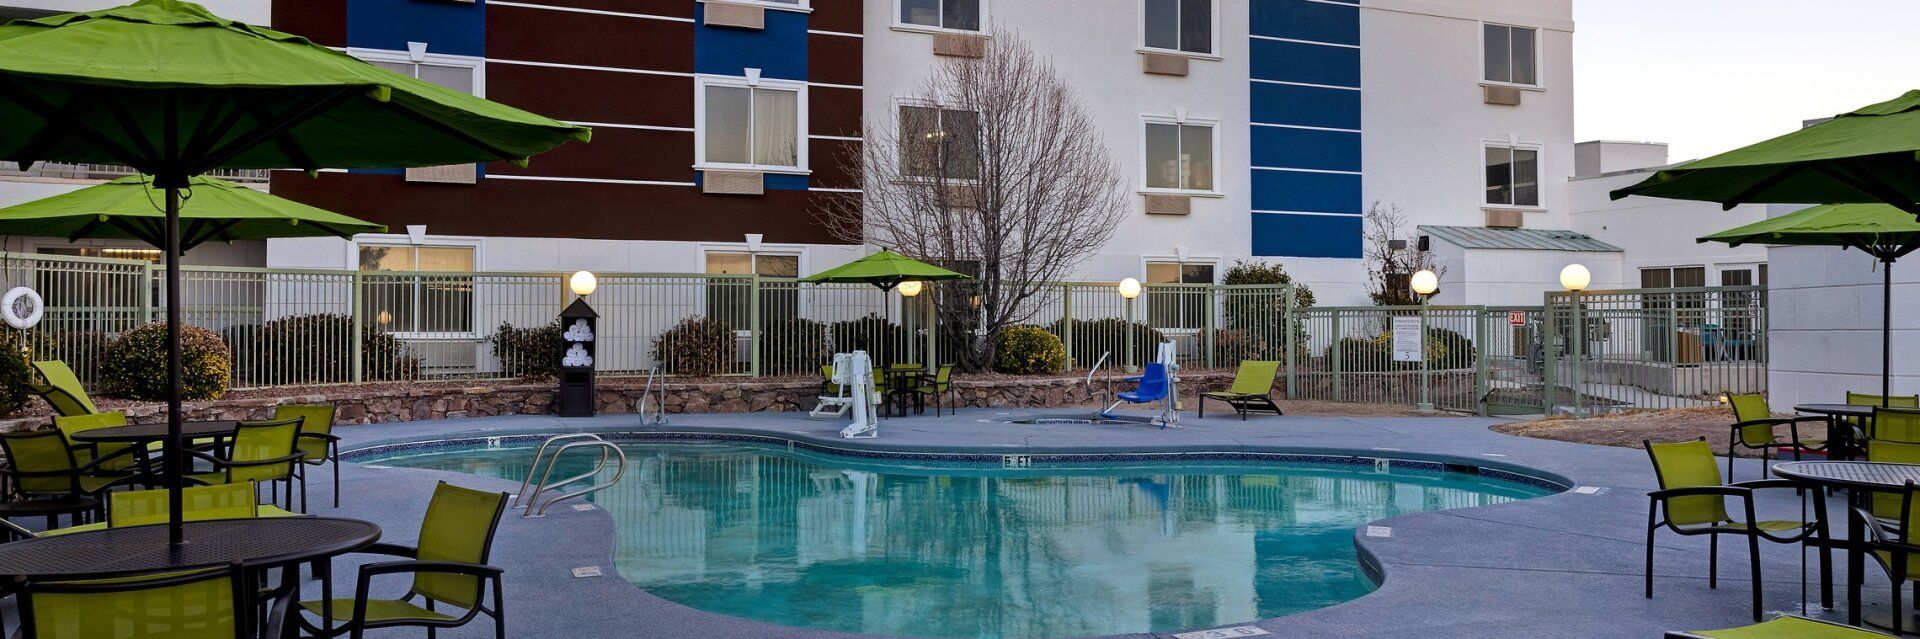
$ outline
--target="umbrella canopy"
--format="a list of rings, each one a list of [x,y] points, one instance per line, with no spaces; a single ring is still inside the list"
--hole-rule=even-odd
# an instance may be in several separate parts
[[[1891,269],[1897,260],[1920,248],[1920,220],[1903,210],[1886,204],[1834,204],[1817,206],[1698,238],[1697,242],[1721,242],[1733,246],[1751,243],[1790,245],[1833,246],[1859,249],[1883,263],[1882,389],[1880,394],[1884,406],[1890,393],[1891,307]]]
[[[125,164],[153,177],[152,184],[164,191],[164,217],[157,238],[165,260],[168,337],[168,436],[164,451],[171,543],[182,543],[182,472],[188,461],[181,451],[179,255],[187,244],[180,237],[181,194],[192,177],[215,168],[394,168],[502,160],[518,163],[570,140],[587,141],[590,131],[387,71],[296,36],[223,19],[194,4],[177,0],[143,0],[121,7],[12,22],[0,27],[0,160],[28,165],[41,161]]]
[[[348,238],[357,233],[385,232],[386,227],[299,203],[216,178],[192,177],[180,209],[182,251],[204,242],[291,237],[333,236]],[[150,176],[133,176],[0,210],[0,235],[28,235],[62,237],[72,240],[83,238],[129,238],[155,245],[163,245],[165,216],[157,200],[165,194],[153,188]]]
[[[1742,148],[1658,171],[1643,182],[1612,192],[1614,200],[1634,195],[1718,202],[1728,208],[1745,203],[1885,203],[1917,216],[1920,212],[1920,93],[1912,90],[1898,98],[1843,114],[1825,122]]]
[[[919,261],[891,251],[882,251],[834,268],[802,278],[802,282],[821,283],[868,283],[887,291],[904,281],[938,281],[972,279],[968,276]]]

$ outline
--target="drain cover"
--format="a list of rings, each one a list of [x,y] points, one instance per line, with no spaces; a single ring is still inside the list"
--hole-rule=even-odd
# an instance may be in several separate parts
[[[1372,538],[1392,538],[1392,528],[1384,526],[1370,526],[1366,528],[1365,536]]]
[[[584,578],[599,577],[603,576],[603,572],[600,566],[586,566],[582,567],[573,568],[571,572],[574,578]]]
[[[574,511],[578,512],[591,511],[597,508],[591,504],[575,504],[571,506]]]
[[[1175,639],[1230,639],[1240,637],[1271,636],[1269,632],[1254,626],[1233,627],[1178,633],[1171,635]]]

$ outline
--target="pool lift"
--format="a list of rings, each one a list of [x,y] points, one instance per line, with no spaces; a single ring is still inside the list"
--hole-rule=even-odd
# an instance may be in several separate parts
[[[1177,344],[1169,340],[1158,345],[1156,359],[1145,368],[1140,376],[1124,377],[1123,381],[1136,382],[1136,387],[1132,392],[1111,393],[1112,402],[1099,414],[1102,418],[1116,420],[1127,419],[1112,413],[1123,403],[1145,404],[1158,402],[1156,415],[1148,419],[1148,423],[1158,421],[1161,428],[1179,427],[1177,382],[1180,366],[1177,361]]]
[[[829,380],[839,388],[834,396],[821,395],[817,406],[809,413],[810,417],[838,417],[851,414],[853,422],[838,433],[843,438],[877,438],[879,422],[876,409],[882,399],[874,390],[872,360],[864,350],[857,350],[850,353],[835,353],[833,360],[833,374]]]

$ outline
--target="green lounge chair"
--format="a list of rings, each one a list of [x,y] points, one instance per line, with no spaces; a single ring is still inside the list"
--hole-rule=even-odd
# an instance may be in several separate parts
[[[1890,635],[1832,622],[1791,615],[1783,615],[1764,622],[1743,627],[1715,630],[1673,631],[1665,634],[1665,639],[1880,639],[1894,637]]]
[[[31,364],[40,374],[45,384],[31,384],[30,390],[48,402],[58,415],[69,416],[90,414],[99,412],[87,394],[77,375],[63,361],[36,361]]]
[[[1850,516],[1865,524],[1867,550],[1890,579],[1892,631],[1896,634],[1903,633],[1902,625],[1907,615],[1903,608],[1903,592],[1905,584],[1910,581],[1920,581],[1920,510],[1915,495],[1920,489],[1913,481],[1906,481],[1898,509],[1897,528],[1889,525],[1871,508],[1854,508]]]
[[[1824,442],[1816,439],[1803,439],[1797,431],[1800,423],[1824,423],[1827,418],[1819,416],[1774,417],[1763,394],[1731,394],[1728,399],[1737,423],[1731,424],[1727,477],[1729,481],[1733,480],[1735,456],[1731,453],[1739,447],[1761,451],[1762,479],[1769,477],[1769,461],[1775,450],[1791,450],[1797,462],[1800,458],[1800,450],[1825,450]],[[1781,425],[1789,426],[1790,439],[1781,440],[1775,429]]]
[[[1798,485],[1786,480],[1761,480],[1723,485],[1710,445],[1703,439],[1679,443],[1644,443],[1654,467],[1661,490],[1650,492],[1645,563],[1645,597],[1652,598],[1655,533],[1662,527],[1685,536],[1708,535],[1710,540],[1709,588],[1717,588],[1718,539],[1722,535],[1744,536],[1748,540],[1752,590],[1752,614],[1756,622],[1761,619],[1763,590],[1760,569],[1759,541],[1764,540],[1779,543],[1804,543],[1818,532],[1818,525],[1797,521],[1757,520],[1753,491],[1765,488],[1796,489]],[[1738,498],[1743,507],[1743,519],[1736,520],[1726,510],[1727,497]],[[1830,549],[1822,547],[1822,565],[1831,565]]]
[[[338,461],[338,444],[341,438],[331,433],[336,409],[330,405],[283,405],[275,407],[272,418],[278,420],[300,418],[301,422],[297,446],[304,456],[297,471],[300,484],[300,511],[306,512],[306,467],[332,463],[333,501],[334,508],[340,507],[340,469]]]
[[[1920,410],[1897,408],[1876,408],[1872,419],[1870,441],[1888,441],[1912,443],[1920,443]]]
[[[434,629],[460,627],[484,613],[494,619],[496,639],[505,639],[501,569],[486,564],[507,498],[506,494],[467,489],[441,482],[436,488],[422,524],[418,546],[413,548],[384,543],[374,544],[362,552],[402,557],[408,560],[361,565],[354,598],[301,602],[303,610],[319,617],[331,605],[332,617],[316,625],[303,615],[297,620],[301,627],[322,637],[348,631],[354,639],[359,639],[367,629],[406,626]],[[369,588],[372,577],[400,573],[413,574],[412,587],[399,599],[369,599]],[[437,604],[465,610],[458,617],[435,609]],[[491,584],[491,609],[482,601]],[[345,622],[339,630],[331,628],[334,621]]]
[[[224,458],[203,451],[190,449],[186,451],[189,455],[211,463],[215,471],[186,474],[188,480],[206,485],[255,482],[269,485],[272,503],[279,504],[280,487],[284,484],[288,507],[292,506],[294,468],[305,455],[297,446],[301,423],[300,418],[278,420],[241,422],[236,429],[233,441]]]
[[[83,581],[23,581],[14,583],[21,620],[19,637],[27,639],[86,639],[139,637],[143,639],[243,639],[281,636],[286,605],[275,605],[267,620],[249,620],[245,567],[237,564],[221,568]],[[256,623],[264,623],[264,632],[256,636]]]
[[[1283,414],[1270,395],[1281,362],[1275,361],[1242,361],[1231,386],[1227,390],[1201,393],[1198,408],[1199,417],[1204,418],[1205,403],[1208,398],[1225,402],[1239,414],[1243,421],[1254,411],[1270,411],[1277,416]]]
[[[943,396],[949,396],[954,400],[949,409],[957,412],[957,396],[951,377],[953,365],[941,365],[937,369],[933,377],[929,379],[924,378],[915,391],[920,394],[933,396],[933,404],[936,409],[936,416],[940,415],[941,406],[940,401]]]

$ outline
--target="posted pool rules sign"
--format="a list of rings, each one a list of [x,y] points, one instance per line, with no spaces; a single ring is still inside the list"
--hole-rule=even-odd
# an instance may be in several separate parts
[[[1392,318],[1392,352],[1393,362],[1417,362],[1422,360],[1421,318],[1417,316],[1397,316]]]

